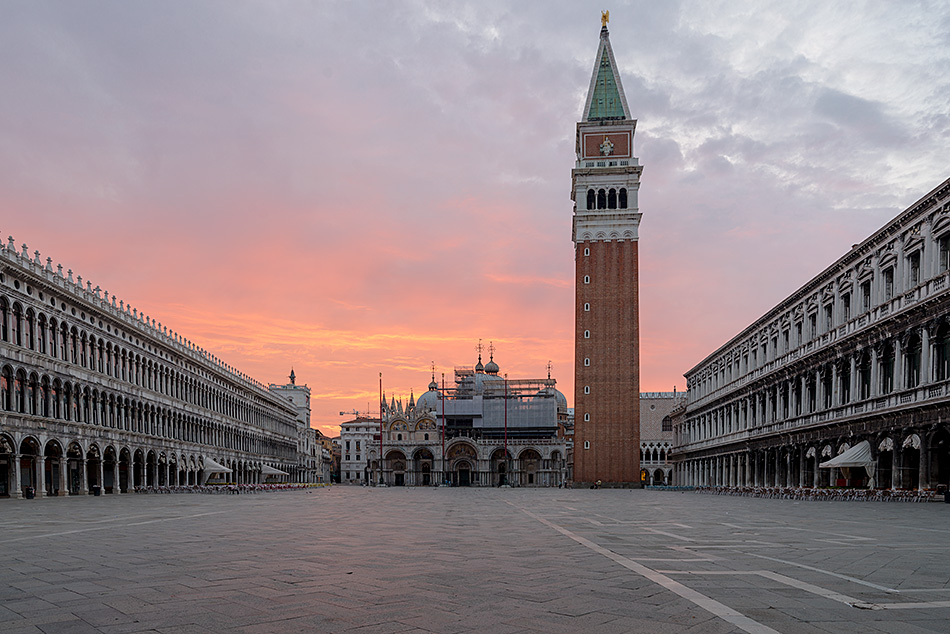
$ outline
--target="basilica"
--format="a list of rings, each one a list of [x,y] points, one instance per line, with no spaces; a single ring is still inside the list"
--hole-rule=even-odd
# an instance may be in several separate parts
[[[341,426],[341,481],[350,484],[384,484],[390,486],[498,486],[549,487],[561,486],[570,479],[567,431],[569,424],[566,398],[555,388],[555,379],[511,379],[502,375],[492,356],[485,365],[480,355],[475,366],[454,368],[454,384],[450,387],[437,383],[434,372],[426,392],[416,399],[411,393],[407,402],[391,398],[381,403],[381,419],[359,418]]]

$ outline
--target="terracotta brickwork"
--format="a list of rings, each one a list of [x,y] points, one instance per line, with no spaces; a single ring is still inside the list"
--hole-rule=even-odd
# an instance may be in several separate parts
[[[639,340],[638,313],[638,242],[631,240],[621,241],[585,241],[576,243],[575,415],[574,480],[578,483],[590,483],[600,480],[607,486],[637,486],[640,480],[639,453]]]

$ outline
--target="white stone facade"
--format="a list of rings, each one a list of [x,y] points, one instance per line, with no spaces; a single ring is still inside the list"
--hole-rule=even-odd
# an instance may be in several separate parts
[[[688,485],[773,486],[875,486],[887,488],[924,489],[950,484],[950,281],[950,180],[944,182],[686,373],[689,398],[685,414],[675,428],[675,483]],[[820,463],[865,440],[870,442],[875,463],[870,472],[821,468]]]
[[[673,410],[686,404],[686,394],[682,392],[641,392],[640,397],[640,457],[641,481],[644,486],[662,486],[672,484],[673,463],[671,454],[673,446]]]
[[[267,387],[221,362],[211,354],[98,288],[40,258],[39,252],[30,255],[25,244],[20,252],[11,237],[8,245],[0,248],[0,496],[85,494],[95,490],[113,494],[143,487],[201,484],[221,465],[231,472],[218,474],[218,480],[242,483],[260,482],[263,465],[286,471],[298,463],[296,411],[289,403],[271,393]]]

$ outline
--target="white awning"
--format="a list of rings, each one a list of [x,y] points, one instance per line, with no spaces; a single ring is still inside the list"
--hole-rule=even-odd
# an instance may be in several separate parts
[[[894,447],[892,438],[884,438],[879,445],[878,450],[881,452],[885,452],[892,451]]]
[[[811,447],[807,450],[806,457],[807,458],[814,458],[816,455],[816,451],[815,447]]]
[[[819,468],[868,467],[873,466],[875,461],[871,456],[871,449],[868,441],[862,441],[834,458],[830,460],[820,463]]]
[[[221,464],[206,456],[203,460],[201,485],[206,484],[211,475],[217,473],[232,473],[231,469]]]
[[[289,475],[289,474],[280,470],[265,464],[263,464],[260,472],[264,475]]]
[[[204,457],[203,462],[203,470],[207,473],[232,473],[231,469],[219,463],[208,457]]]
[[[917,434],[913,434],[905,439],[901,446],[904,448],[911,447],[914,449],[919,449],[921,442],[919,437]]]

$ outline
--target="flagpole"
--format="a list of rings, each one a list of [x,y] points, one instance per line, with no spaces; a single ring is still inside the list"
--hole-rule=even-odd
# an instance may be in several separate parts
[[[442,484],[444,485],[446,482],[445,457],[445,375],[443,371],[442,376],[442,391],[441,398],[442,420],[442,431],[441,435],[442,453],[441,461],[442,463]]]
[[[380,434],[379,449],[380,447],[379,458],[379,477],[377,482],[377,486],[382,485],[383,475],[383,412],[382,371],[379,374],[379,384],[380,406],[379,412],[380,422],[379,430]]]
[[[505,476],[505,484],[510,485],[510,464],[507,447],[508,415],[508,384],[507,373],[505,373],[505,380],[504,384],[505,388],[504,407],[504,452],[506,469]]]

